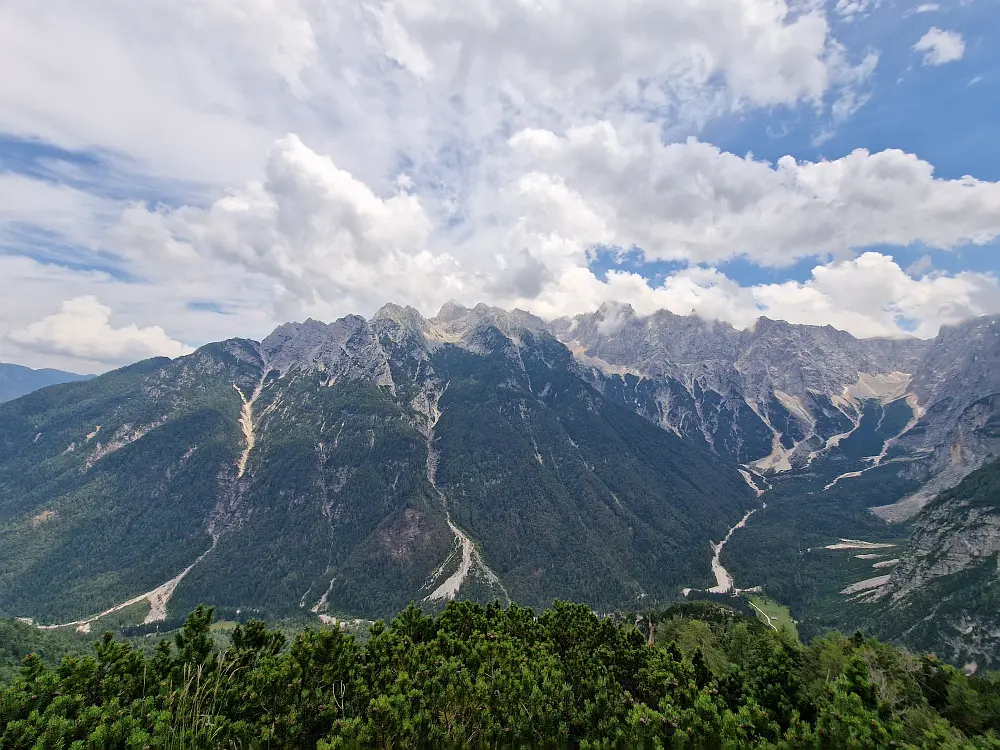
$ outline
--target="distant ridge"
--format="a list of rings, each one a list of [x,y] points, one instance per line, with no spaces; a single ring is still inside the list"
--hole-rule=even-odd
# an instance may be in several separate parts
[[[13,400],[44,387],[57,384],[87,380],[94,376],[83,375],[52,369],[33,369],[16,364],[0,363],[0,403]]]

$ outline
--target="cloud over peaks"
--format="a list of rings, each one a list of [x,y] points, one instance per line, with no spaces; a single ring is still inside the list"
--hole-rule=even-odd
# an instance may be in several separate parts
[[[111,309],[103,304],[94,296],[87,295],[64,301],[57,312],[29,325],[23,329],[8,332],[6,337],[9,342],[23,349],[42,353],[75,357],[79,360],[116,365],[156,356],[177,357],[191,352],[193,348],[171,339],[159,326],[141,328],[131,324],[116,329],[111,323]]]

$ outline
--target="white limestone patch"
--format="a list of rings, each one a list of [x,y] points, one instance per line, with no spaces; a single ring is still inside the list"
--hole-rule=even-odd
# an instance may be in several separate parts
[[[570,350],[576,360],[582,364],[592,367],[606,374],[613,374],[622,375],[631,374],[641,378],[645,377],[644,373],[636,368],[631,368],[620,365],[615,365],[599,358],[590,356],[586,354],[586,348],[579,342],[574,340],[572,341],[563,341],[564,345]]]
[[[48,625],[35,625],[39,630],[50,630],[73,627],[79,632],[90,632],[90,625],[104,617],[145,601],[149,603],[150,609],[142,624],[149,624],[166,620],[167,605],[177,586],[183,578],[215,548],[218,538],[215,537],[210,548],[204,552],[190,565],[179,574],[151,591],[147,592],[115,605],[93,616],[71,622]]]
[[[450,516],[447,520],[448,525],[455,537],[461,551],[461,561],[458,569],[434,590],[426,599],[430,600],[450,600],[456,597],[460,588],[471,572],[473,564],[474,548],[471,541],[452,521]]]
[[[885,549],[897,546],[891,543],[878,543],[859,540],[841,538],[838,543],[825,546],[824,549],[833,550],[848,550],[852,549],[867,550]]]
[[[734,582],[732,577],[722,565],[720,559],[723,548],[736,530],[745,526],[749,518],[760,509],[754,509],[747,512],[739,522],[730,528],[724,539],[717,543],[709,542],[713,551],[712,570],[716,580],[716,585],[708,589],[709,593],[727,593],[734,590]]]
[[[430,421],[425,432],[427,452],[426,474],[428,482],[438,495],[445,512],[446,521],[455,538],[457,551],[461,553],[461,560],[457,570],[425,597],[425,601],[455,600],[461,587],[472,573],[474,569],[478,570],[489,586],[496,586],[504,595],[508,603],[511,601],[508,593],[501,583],[498,576],[487,565],[469,537],[452,520],[444,492],[437,486],[436,477],[439,454],[434,445],[434,431],[441,416],[437,403],[443,390],[439,394],[428,398],[428,403],[433,405],[429,412]],[[455,553],[453,551],[430,576],[431,583],[438,579],[452,560]]]
[[[798,442],[790,448],[785,448],[781,443],[779,435],[775,430],[772,439],[772,452],[767,456],[752,463],[752,465],[757,469],[763,472],[772,471],[778,473],[790,471],[792,467],[790,458],[798,446]]]
[[[872,566],[875,569],[879,569],[896,566],[900,562],[900,558],[894,558],[892,559],[886,560],[874,563]]]
[[[743,469],[739,469],[739,472],[751,489],[754,490],[758,497],[762,495],[766,490],[759,487],[755,482],[753,476],[747,471]]]
[[[37,527],[43,523],[57,517],[58,515],[57,511],[52,509],[45,509],[29,519],[29,522],[32,527]]]
[[[107,443],[97,442],[94,449],[86,460],[84,469],[88,470],[103,458],[140,439],[153,429],[164,423],[167,419],[165,415],[160,421],[136,427],[130,424],[124,424],[113,433]]]
[[[843,393],[845,398],[855,402],[874,399],[883,404],[887,404],[904,396],[912,378],[912,374],[895,371],[890,373],[876,374],[858,372],[858,382],[844,387]]]
[[[262,390],[266,376],[266,372],[260,379],[249,399],[234,382],[233,386],[242,400],[241,415],[239,419],[239,424],[244,437],[245,445],[237,464],[237,477],[242,478],[245,472],[248,460],[256,442],[256,433],[253,408]]]
[[[854,583],[844,588],[840,593],[844,595],[856,594],[856,593],[885,586],[888,582],[891,576],[889,575],[882,575]]]
[[[844,479],[860,477],[863,474],[864,470],[847,472],[837,476],[831,482],[824,486],[823,491],[826,491],[834,487],[839,482]]]
[[[813,416],[797,397],[791,395],[777,389],[773,392],[775,397],[782,406],[802,422],[811,426],[814,425],[815,420]]]

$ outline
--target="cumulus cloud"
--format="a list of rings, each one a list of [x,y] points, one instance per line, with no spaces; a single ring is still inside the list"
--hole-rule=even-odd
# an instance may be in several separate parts
[[[963,57],[965,50],[965,43],[960,33],[951,31],[945,31],[933,26],[913,45],[912,49],[923,54],[923,66],[938,66],[959,60]]]
[[[704,318],[724,320],[738,327],[750,327],[761,315],[801,324],[831,325],[859,336],[935,335],[942,324],[954,323],[972,316],[1000,312],[1000,287],[992,275],[965,272],[956,275],[928,274],[915,278],[906,274],[890,256],[869,251],[851,260],[818,265],[806,281],[742,286],[715,269],[698,267],[685,269],[669,276],[657,286],[633,273],[609,273],[608,298],[628,299],[639,314],[648,314],[663,308],[684,316],[693,312]]]
[[[437,6],[418,0],[393,0],[379,9],[387,52],[420,77],[465,78],[465,82],[508,93],[534,105],[546,102],[555,110],[565,103],[574,112],[612,94],[656,104],[667,93],[679,94],[719,76],[735,98],[766,105],[821,98],[841,68],[847,64],[831,36],[826,16],[816,4],[793,4],[780,0],[685,0],[669,3],[645,0],[622,4],[591,0],[579,2],[515,3],[498,0]]]
[[[70,147],[99,147],[134,161],[156,173],[225,185],[259,175],[259,154],[281,133],[294,132],[338,154],[338,161],[371,183],[401,150],[412,158],[432,159],[447,142],[479,143],[530,124],[555,127],[612,110],[622,116],[666,118],[677,127],[738,107],[832,101],[859,82],[850,72],[861,65],[833,36],[821,3],[783,0],[638,0],[626,4],[592,0],[523,3],[498,0],[437,6],[418,0],[353,0],[347,3],[300,0],[155,0],[140,7],[125,0],[108,0],[97,9],[70,0],[11,0],[0,7],[0,66],[9,73],[0,80],[0,131],[27,134]]]
[[[794,281],[754,288],[754,298],[772,316],[803,323],[831,324],[863,336],[894,335],[905,329],[920,337],[934,336],[942,324],[954,323],[969,317],[1000,311],[1000,288],[992,275],[964,272],[953,276],[929,274],[913,279],[888,256],[873,252],[867,252],[855,259],[816,267],[808,281],[802,284]]]
[[[714,146],[694,139],[665,145],[650,128],[629,139],[607,122],[573,129],[560,137],[548,131],[525,130],[510,139],[514,160],[524,168],[534,168],[533,184],[544,198],[539,213],[550,229],[570,237],[623,246],[639,245],[649,259],[679,259],[708,264],[743,255],[760,264],[780,266],[811,255],[845,256],[850,250],[876,244],[907,245],[918,241],[935,248],[949,248],[962,243],[985,243],[1000,235],[1000,184],[966,177],[952,181],[934,177],[933,165],[897,149],[873,153],[860,149],[833,161],[799,162],[787,155],[774,164],[725,152]],[[553,210],[549,204],[565,203],[569,194],[581,209],[575,213]]]
[[[746,326],[762,313],[800,322],[833,323],[860,335],[900,333],[912,318],[922,336],[932,334],[940,323],[997,308],[996,280],[980,274],[926,275],[927,267],[910,267],[910,276],[887,256],[869,252],[853,259],[855,250],[874,244],[922,243],[938,249],[1000,237],[1000,184],[935,178],[931,165],[901,151],[856,152],[833,162],[797,162],[787,157],[774,164],[737,156],[696,140],[667,145],[644,129],[625,139],[608,123],[600,123],[559,136],[547,131],[524,131],[512,137],[502,185],[469,215],[466,228],[454,234],[440,228],[420,198],[407,192],[406,181],[382,196],[291,135],[278,141],[266,166],[267,180],[231,192],[207,208],[131,209],[119,230],[119,240],[140,260],[156,256],[170,259],[161,272],[192,274],[192,268],[218,266],[271,283],[269,298],[279,318],[371,312],[387,300],[401,300],[430,313],[450,298],[527,308],[549,317],[581,312],[605,302],[630,301],[638,310],[664,307],[687,315],[690,311]],[[808,282],[742,287],[712,267],[739,254],[763,265],[779,266],[800,258],[827,255],[835,259],[817,266]],[[603,281],[590,269],[590,249],[596,245],[639,246],[647,260],[674,259],[691,264],[656,284],[637,274],[612,270]]]
[[[692,135],[717,116],[741,117],[755,109],[805,114],[827,134],[867,102],[880,54],[836,39],[833,22],[872,11],[879,0],[636,0],[624,4],[595,0],[429,4],[424,0],[152,0],[140,7],[125,0],[107,0],[94,9],[69,0],[9,0],[0,9],[0,132],[100,155],[101,163],[157,186],[127,203],[60,184],[59,168],[43,180],[0,174],[0,269],[0,354],[67,368],[85,347],[106,364],[231,335],[259,336],[288,318],[369,314],[389,299],[433,312],[448,299],[523,307],[551,317],[627,300],[638,309],[662,307],[748,324],[760,313],[848,326],[853,332],[895,332],[911,312],[925,331],[960,310],[989,309],[993,279],[982,275],[909,275],[892,307],[865,306],[832,291],[826,269],[849,269],[866,245],[923,243],[935,249],[991,241],[999,232],[997,183],[936,177],[931,164],[902,151],[855,152],[830,161],[765,160],[727,152]],[[769,267],[816,257],[817,273],[803,285],[741,286],[715,268],[735,256]],[[599,277],[589,267],[595,245],[640,249],[645,259],[677,261],[683,268],[656,282],[617,269]],[[913,302],[924,287],[956,294],[957,306]],[[89,321],[94,337],[59,336],[73,318]],[[86,293],[94,297],[72,315],[51,310]],[[130,323],[115,329],[108,307]],[[869,261],[850,273],[876,273]],[[876,272],[895,274],[891,259]]]
[[[29,325],[23,329],[7,332],[6,340],[26,350],[74,357],[87,361],[94,361],[106,364],[122,364],[154,356],[176,357],[192,352],[191,347],[173,340],[158,326],[140,328],[133,324],[117,328],[111,325],[111,309],[103,304],[94,296],[87,295],[64,301],[57,312]]]
[[[411,299],[423,289],[434,290],[435,299],[462,291],[448,282],[456,264],[446,253],[431,254],[427,246],[433,225],[419,199],[402,189],[384,199],[332,161],[305,146],[295,135],[275,142],[265,168],[266,178],[232,191],[205,208],[185,206],[172,210],[161,207],[154,211],[132,205],[113,234],[123,253],[139,266],[161,259],[157,269],[164,274],[183,267],[185,275],[214,264],[265,278],[272,286],[271,300],[280,316],[303,313],[325,316],[342,313],[353,305],[370,309],[372,299]]]

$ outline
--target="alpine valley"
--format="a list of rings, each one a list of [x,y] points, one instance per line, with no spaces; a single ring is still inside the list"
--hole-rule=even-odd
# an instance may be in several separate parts
[[[428,320],[412,309],[389,304],[372,317],[283,324],[261,342],[233,339],[205,346],[185,358],[147,360],[89,380],[47,387],[0,406],[0,615],[27,618],[41,627],[99,628],[105,622],[163,624],[204,601],[226,611],[345,619],[387,617],[414,600],[431,609],[454,597],[547,606],[556,598],[581,601],[598,611],[644,609],[689,597],[738,596],[756,591],[788,607],[802,634],[858,627],[971,667],[1000,665],[1000,570],[1000,328],[992,317],[943,328],[935,339],[858,339],[838,330],[761,319],[749,330],[662,311],[643,317],[627,306],[607,305],[590,314],[547,322],[523,311],[449,304]]]

